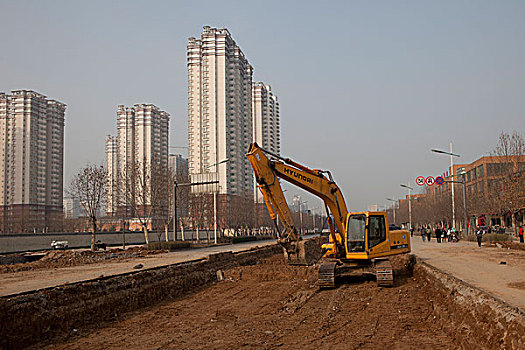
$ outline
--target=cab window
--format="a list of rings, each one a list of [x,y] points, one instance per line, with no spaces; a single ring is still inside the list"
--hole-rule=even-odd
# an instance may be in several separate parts
[[[365,247],[365,237],[366,215],[351,215],[348,220],[347,227],[347,246],[348,252],[363,252]]]
[[[371,248],[380,243],[386,240],[386,236],[385,221],[384,216],[369,216],[369,222],[368,226],[369,232],[368,242],[369,248]]]

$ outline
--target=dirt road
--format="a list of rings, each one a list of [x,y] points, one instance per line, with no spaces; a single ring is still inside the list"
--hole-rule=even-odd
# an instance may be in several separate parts
[[[484,244],[480,249],[475,242],[461,241],[457,243],[443,243],[439,244],[434,240],[430,242],[422,242],[419,237],[414,237],[412,244],[412,251],[420,258],[432,265],[503,300],[509,304],[519,308],[525,313],[525,250],[513,250],[497,247],[489,247]]]
[[[142,312],[133,314],[97,330],[81,330],[79,335],[69,343],[58,346],[57,349],[104,349],[108,348],[135,349],[235,349],[241,348],[260,349],[282,348],[287,349],[433,349],[455,349],[454,339],[444,334],[439,323],[431,316],[432,305],[427,296],[420,292],[420,284],[412,278],[400,276],[395,288],[377,288],[375,281],[354,281],[337,289],[319,291],[315,284],[317,271],[313,268],[287,266],[279,254],[257,265],[235,268],[226,272],[226,279],[209,288],[177,301],[169,302]]]
[[[168,265],[191,260],[202,259],[209,255],[221,252],[230,251],[236,252],[250,249],[256,246],[264,246],[276,243],[274,241],[256,241],[229,245],[217,246],[199,249],[190,249],[182,251],[147,256],[125,260],[110,262],[102,262],[98,264],[93,264],[70,267],[52,269],[0,274],[0,296],[12,295],[12,294],[36,290],[65,284],[93,279],[100,277],[101,275],[106,276],[135,271],[133,267],[141,263],[144,268],[149,268]]]

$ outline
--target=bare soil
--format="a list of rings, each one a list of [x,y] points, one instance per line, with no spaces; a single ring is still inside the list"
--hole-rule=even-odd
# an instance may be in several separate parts
[[[9,273],[32,270],[38,270],[77,266],[82,265],[100,263],[110,261],[117,261],[168,252],[165,250],[144,250],[140,247],[133,247],[125,250],[119,249],[112,249],[104,251],[93,252],[88,250],[63,250],[49,251],[39,260],[31,262],[4,265],[0,265],[0,274],[5,273]]]
[[[452,336],[447,335],[439,318],[433,316],[434,308],[431,295],[427,294],[424,282],[410,276],[403,267],[403,260],[395,260],[396,285],[391,288],[377,287],[375,281],[363,279],[349,279],[334,290],[319,290],[316,284],[317,267],[286,266],[281,255],[276,255],[255,265],[239,267],[224,271],[224,280],[188,296],[118,318],[113,322],[94,329],[72,330],[68,343],[52,345],[48,348],[67,349],[224,349],[271,349],[275,348],[290,349],[448,349],[461,348]],[[472,349],[476,348],[475,339],[466,339],[461,344],[472,342]]]
[[[520,243],[516,242],[500,241],[496,242],[484,242],[483,245],[487,247],[499,247],[504,248],[510,250],[520,250],[525,251],[525,244]]]

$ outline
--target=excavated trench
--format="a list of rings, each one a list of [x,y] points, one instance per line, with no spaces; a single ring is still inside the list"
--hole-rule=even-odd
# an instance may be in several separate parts
[[[412,270],[407,258],[397,257],[393,259],[396,283],[392,288],[377,287],[375,281],[367,279],[347,279],[334,290],[319,290],[316,285],[317,267],[287,266],[277,245],[247,252],[218,254],[206,259],[73,284],[0,299],[0,349],[11,349],[48,347],[66,349],[104,349],[108,348],[137,349],[281,348],[382,349],[523,349],[525,342],[525,322],[523,313],[475,288],[420,261]]]

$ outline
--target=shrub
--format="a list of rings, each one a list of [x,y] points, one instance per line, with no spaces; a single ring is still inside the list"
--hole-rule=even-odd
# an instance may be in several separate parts
[[[271,235],[264,235],[262,236],[256,236],[257,240],[269,240],[276,239],[276,237]]]
[[[178,241],[174,242],[152,242],[144,246],[148,250],[165,250],[174,251],[182,249],[186,249],[191,247],[191,243],[189,242],[185,242]]]
[[[506,234],[501,234],[491,233],[489,234],[483,234],[482,238],[482,242],[493,242],[512,241],[512,237]],[[477,241],[476,235],[470,235],[465,240],[473,242]]]
[[[233,244],[238,243],[253,241],[256,241],[257,239],[257,237],[255,236],[238,236],[232,238],[232,242]]]
[[[483,237],[482,241],[485,242],[489,242],[506,241],[510,241],[512,240],[510,236],[505,234],[500,234],[493,233],[489,234],[484,234]]]

